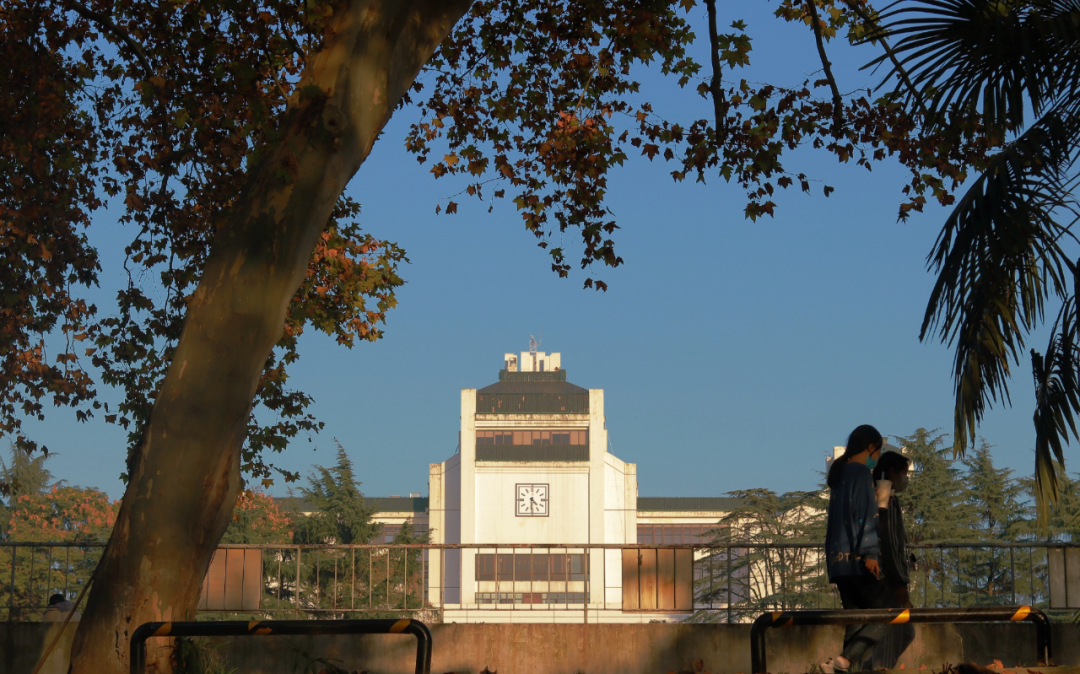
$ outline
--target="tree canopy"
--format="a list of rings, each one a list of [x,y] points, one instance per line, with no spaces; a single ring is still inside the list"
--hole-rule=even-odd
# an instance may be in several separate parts
[[[238,6],[226,1],[163,5],[134,1],[53,7],[14,0],[5,12],[6,62],[39,64],[6,74],[4,157],[9,169],[4,189],[6,314],[19,319],[6,324],[0,429],[32,448],[35,441],[21,432],[24,416],[43,417],[46,401],[73,407],[81,419],[96,415],[127,428],[132,446],[139,444],[221,219],[233,208],[252,164],[265,156],[283,132],[284,115],[309,59],[325,45],[328,19],[340,4],[326,1],[296,5],[274,1]],[[953,190],[1000,140],[985,135],[976,114],[927,135],[911,110],[887,97],[837,96],[831,70],[794,88],[751,82],[739,74],[751,62],[753,41],[738,18],[715,37],[718,57],[711,70],[690,55],[699,9],[693,1],[610,3],[577,0],[473,3],[400,102],[418,106],[421,116],[404,141],[435,176],[468,175],[467,196],[510,199],[560,275],[578,265],[620,265],[615,238],[618,225],[604,206],[609,172],[635,155],[671,162],[674,180],[719,178],[743,186],[747,218],[774,213],[776,189],[811,190],[812,176],[787,170],[784,153],[808,145],[866,167],[891,155],[911,169],[898,215],[921,209],[929,197],[950,204]],[[288,367],[299,358],[295,338],[308,327],[326,331],[344,345],[377,338],[395,296],[404,250],[362,231],[355,221],[360,204],[343,197],[335,206],[311,256],[305,280],[292,299],[281,336],[261,375],[246,437],[244,469],[259,479],[273,474],[260,450],[282,450],[296,435],[319,429],[307,395],[288,386]],[[100,258],[84,232],[108,198],[123,199],[121,222],[137,233],[124,251],[128,281],[113,309],[89,305],[80,289],[97,283]],[[785,0],[776,11],[780,20],[805,24],[824,47],[833,39],[866,40],[876,25],[866,5],[842,2],[802,3]],[[636,68],[646,64],[713,100],[677,119],[662,119],[643,96]],[[119,387],[125,395],[118,409],[105,409],[96,396],[101,385]],[[554,233],[579,232],[580,245],[553,245]],[[589,275],[584,285],[605,288],[607,282]]]

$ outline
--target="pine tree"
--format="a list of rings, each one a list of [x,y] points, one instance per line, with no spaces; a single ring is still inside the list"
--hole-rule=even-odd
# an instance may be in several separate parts
[[[1080,473],[1067,474],[1063,463],[1055,466],[1059,478],[1059,499],[1050,505],[1046,531],[1040,534],[1034,521],[1025,521],[1021,527],[1021,536],[1032,539],[1045,538],[1056,541],[1073,542],[1080,542]],[[1034,498],[1035,482],[1033,478],[1026,477],[1019,480],[1025,495]]]
[[[312,508],[312,515],[296,517],[295,542],[303,544],[360,544],[371,543],[382,527],[372,522],[374,509],[366,505],[353,469],[353,464],[342,445],[337,442],[337,463],[332,467],[315,466],[315,472],[308,476],[308,487],[301,487],[300,491]]]
[[[963,481],[963,474],[950,455],[951,447],[946,445],[946,435],[920,428],[910,436],[896,438],[908,458],[912,460],[910,484],[900,499],[904,511],[907,536],[910,543],[936,543],[977,540],[978,535],[974,527],[977,517],[975,508],[966,501],[967,493]]]
[[[336,462],[333,467],[315,466],[315,471],[308,476],[308,486],[299,489],[311,510],[310,515],[294,514],[294,542],[300,544],[334,544],[343,545],[370,544],[381,531],[381,525],[373,522],[374,508],[365,504],[351,461],[342,445],[338,441]],[[367,614],[348,612],[349,608],[370,607],[374,609],[387,601],[385,572],[380,582],[377,571],[386,570],[389,560],[383,552],[370,549],[348,550],[330,550],[302,551],[300,591],[300,606],[312,610],[343,609],[338,617],[371,617]],[[377,585],[382,587],[383,592],[376,592]]]
[[[974,511],[977,534],[983,541],[1014,541],[1026,525],[1030,508],[1023,503],[1024,487],[1012,476],[1013,470],[994,467],[990,446],[984,439],[980,446],[967,454],[963,461],[966,471],[963,482],[965,493],[964,503]],[[958,579],[959,592],[974,604],[1006,604],[1016,592],[1015,553],[1006,549],[987,548],[961,551],[963,562]]]
[[[903,512],[908,542],[914,544],[976,541],[979,537],[976,528],[977,515],[974,507],[967,502],[962,473],[951,456],[951,447],[943,434],[919,428],[911,436],[895,438],[911,462],[909,487],[899,498]],[[917,561],[912,570],[909,588],[914,603],[928,607],[957,605],[967,584],[957,582],[964,562],[954,549],[944,550],[925,549],[915,552]]]
[[[1051,536],[1058,540],[1075,542],[1080,542],[1080,473],[1066,474],[1064,464],[1059,464],[1059,500],[1051,506],[1048,530]]]
[[[969,452],[963,460],[966,471],[964,483],[966,504],[974,508],[979,534],[984,540],[1005,541],[1016,540],[1031,510],[1021,501],[1025,495],[1024,486],[1014,478],[1012,469],[994,467],[990,446],[984,439],[979,448]]]

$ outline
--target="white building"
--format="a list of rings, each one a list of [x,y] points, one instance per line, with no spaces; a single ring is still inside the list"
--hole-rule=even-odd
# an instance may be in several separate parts
[[[532,351],[505,355],[498,382],[479,389],[462,389],[458,453],[429,467],[429,499],[412,496],[370,499],[379,510],[376,520],[384,523],[387,543],[406,520],[419,530],[430,529],[432,542],[473,546],[428,554],[428,600],[441,608],[445,622],[582,622],[643,622],[683,618],[693,606],[692,550],[623,549],[630,544],[696,544],[736,502],[728,498],[638,498],[637,467],[608,453],[603,389],[585,389],[567,381],[560,354]]]

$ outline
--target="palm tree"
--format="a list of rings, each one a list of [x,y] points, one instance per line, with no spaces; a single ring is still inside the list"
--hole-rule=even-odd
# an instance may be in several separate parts
[[[1058,482],[1054,459],[1063,462],[1062,444],[1077,436],[1076,414],[1080,414],[1080,263],[1071,261],[1068,248],[1078,241],[1072,230],[1079,214],[1073,194],[1078,178],[1076,161],[1080,152],[1080,0],[918,0],[894,4],[882,15],[879,36],[896,40],[891,50],[876,62],[891,61],[899,97],[921,113],[925,132],[949,133],[976,123],[987,139],[1001,143],[1001,150],[990,157],[947,219],[927,262],[938,276],[925,313],[920,339],[935,336],[954,348],[955,425],[953,450],[959,454],[974,443],[975,430],[988,406],[996,402],[1011,403],[1007,382],[1032,329],[1043,322],[1047,302],[1062,302],[1045,352],[1030,351],[1035,386],[1036,490],[1040,521],[1045,521],[1048,503],[1057,498]]]

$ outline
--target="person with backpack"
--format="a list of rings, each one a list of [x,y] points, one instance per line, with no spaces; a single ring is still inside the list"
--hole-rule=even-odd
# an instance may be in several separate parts
[[[879,535],[879,515],[872,472],[881,454],[884,441],[879,431],[871,425],[862,425],[852,430],[843,454],[834,460],[828,471],[827,482],[830,492],[827,520],[825,551],[829,581],[836,585],[844,609],[889,608],[893,606],[892,594],[882,576]],[[821,662],[821,669],[826,674],[849,671],[869,654],[887,631],[887,624],[868,624],[847,626],[842,652]]]

